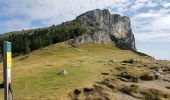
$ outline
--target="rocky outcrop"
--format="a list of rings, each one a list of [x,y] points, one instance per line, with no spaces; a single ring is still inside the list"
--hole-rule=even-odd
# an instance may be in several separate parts
[[[78,44],[83,43],[98,43],[107,44],[111,44],[112,42],[108,33],[106,33],[103,31],[96,31],[98,32],[94,32],[94,34],[88,35],[84,35],[77,37],[74,39],[74,43]]]
[[[83,27],[86,29],[87,33],[91,33],[89,34],[87,34],[74,38],[73,42],[77,44],[84,43],[89,43],[93,42],[94,43],[111,44],[116,45],[121,48],[125,49],[136,50],[135,43],[135,39],[131,29],[130,20],[129,18],[125,16],[121,16],[117,14],[110,14],[110,12],[109,11],[105,9],[105,10],[96,9],[96,10],[89,11],[79,16],[74,20],[83,22]]]

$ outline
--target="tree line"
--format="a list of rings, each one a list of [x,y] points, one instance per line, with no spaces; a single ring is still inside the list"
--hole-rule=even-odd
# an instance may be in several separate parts
[[[4,40],[12,42],[12,52],[18,54],[22,53],[26,54],[30,52],[31,51],[47,46],[53,44],[60,42],[65,41],[67,40],[75,37],[81,35],[87,31],[82,27],[82,26],[81,22],[74,22],[74,21],[72,22],[57,26],[54,26],[54,25],[48,28],[42,29],[38,29],[34,30],[33,34],[30,34],[30,32],[25,33],[21,34],[11,34],[7,36],[1,36],[0,39],[0,48],[2,52],[3,42]]]

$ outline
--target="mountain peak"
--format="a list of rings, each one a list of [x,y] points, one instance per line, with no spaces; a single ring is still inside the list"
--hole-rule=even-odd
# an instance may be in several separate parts
[[[80,37],[75,39],[75,43],[79,43],[92,42],[97,43],[112,44],[117,45],[117,46],[125,49],[136,50],[135,44],[135,40],[134,36],[132,32],[130,21],[130,19],[126,16],[122,16],[118,14],[112,14],[106,9],[102,10],[98,9],[96,9],[84,13],[79,16],[74,20],[77,21],[81,21],[84,23],[84,27],[91,33],[92,30],[95,30],[94,34],[84,36],[80,36]]]

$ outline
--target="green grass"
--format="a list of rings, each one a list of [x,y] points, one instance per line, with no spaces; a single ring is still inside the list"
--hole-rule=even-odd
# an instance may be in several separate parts
[[[70,46],[65,43],[59,43],[61,44],[57,44],[46,47],[39,50],[34,51],[27,55],[21,55],[17,57],[13,58],[12,77],[13,85],[12,83],[13,89],[14,100],[53,100],[64,98],[62,99],[68,99],[68,93],[72,91],[72,90],[76,88],[87,87],[91,86],[96,82],[102,79],[101,74],[101,73],[110,70],[111,68],[107,65],[109,60],[113,60],[114,59],[118,62],[131,58],[136,58],[140,59],[141,57],[133,52],[126,50],[121,50],[115,47],[110,45],[88,44],[84,44],[80,45],[76,48],[68,47]],[[59,76],[58,72],[63,69],[65,69],[68,71],[68,75],[64,76]],[[0,99],[3,99],[3,89],[1,89],[0,92]],[[116,65],[110,65],[114,67],[118,66]],[[2,75],[2,70],[1,68],[0,74]],[[2,82],[2,76],[0,79],[1,79]]]

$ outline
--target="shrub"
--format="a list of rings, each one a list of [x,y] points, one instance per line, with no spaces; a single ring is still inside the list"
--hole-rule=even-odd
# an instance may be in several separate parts
[[[139,78],[142,80],[155,80],[155,75],[153,74],[146,73]]]

